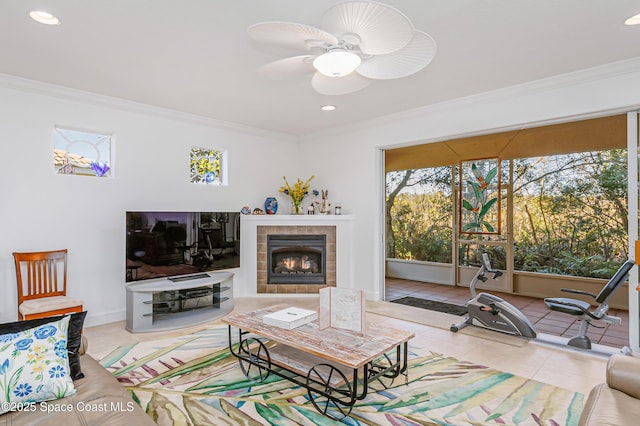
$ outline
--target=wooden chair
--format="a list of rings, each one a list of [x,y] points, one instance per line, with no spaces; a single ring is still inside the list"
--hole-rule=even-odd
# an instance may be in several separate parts
[[[83,300],[66,296],[67,272],[67,249],[53,251],[22,253],[13,252],[16,271],[18,294],[18,320],[24,320],[47,317],[75,312],[81,312],[83,308]]]

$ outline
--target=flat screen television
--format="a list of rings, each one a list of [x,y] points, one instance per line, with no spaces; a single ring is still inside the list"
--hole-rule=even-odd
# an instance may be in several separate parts
[[[126,267],[125,274],[127,282],[161,278],[180,278],[184,276],[195,275],[210,271],[240,267],[240,212],[210,212],[126,211]]]

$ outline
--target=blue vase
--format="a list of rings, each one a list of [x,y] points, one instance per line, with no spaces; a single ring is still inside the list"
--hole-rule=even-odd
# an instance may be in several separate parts
[[[278,202],[276,198],[274,197],[267,197],[264,205],[266,214],[276,214],[278,207]]]

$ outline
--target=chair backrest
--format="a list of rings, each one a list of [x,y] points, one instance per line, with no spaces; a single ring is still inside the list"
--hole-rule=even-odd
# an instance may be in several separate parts
[[[15,264],[18,292],[18,304],[20,304],[25,300],[41,298],[46,297],[66,295],[67,273],[67,249],[61,250],[38,252],[21,253],[13,252]]]
[[[631,260],[627,260],[617,271],[613,276],[607,283],[597,296],[595,300],[597,303],[601,304],[608,301],[608,300],[621,285],[627,280],[627,276],[632,267],[635,265],[635,261]]]

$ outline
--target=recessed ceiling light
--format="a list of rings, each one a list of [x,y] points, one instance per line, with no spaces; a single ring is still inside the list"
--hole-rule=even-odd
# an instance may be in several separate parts
[[[336,108],[336,106],[332,105],[325,105],[321,107],[321,110],[326,111],[334,111]]]
[[[630,26],[635,25],[639,25],[640,23],[640,14],[637,14],[625,20],[625,25],[629,25]]]
[[[60,21],[57,17],[45,11],[32,11],[28,13],[32,19],[40,23],[48,25],[59,25]]]

